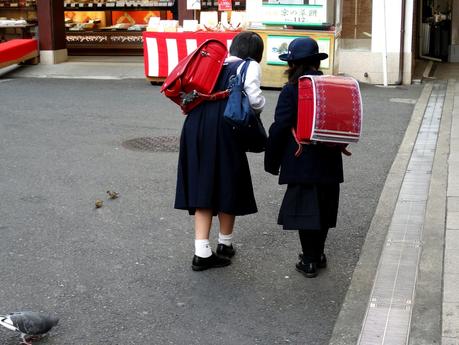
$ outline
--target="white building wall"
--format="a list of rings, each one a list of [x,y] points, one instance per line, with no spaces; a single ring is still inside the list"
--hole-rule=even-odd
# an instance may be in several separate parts
[[[386,23],[387,72],[387,78],[388,84],[393,84],[399,82],[399,55],[401,31],[401,0],[373,0],[372,7],[372,29],[371,46],[370,51],[343,48],[338,52],[339,56],[339,72],[348,75],[350,75],[361,81],[368,82],[374,84],[383,84],[384,80],[383,68],[384,36],[384,23]],[[405,0],[405,22],[403,83],[407,84],[411,83],[413,50],[412,44],[413,32],[413,8],[414,0]],[[384,1],[385,3],[386,16],[384,16]]]

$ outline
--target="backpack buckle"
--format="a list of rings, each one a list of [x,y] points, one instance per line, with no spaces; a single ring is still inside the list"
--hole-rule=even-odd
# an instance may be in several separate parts
[[[193,102],[195,99],[199,97],[199,95],[197,91],[195,90],[192,91],[188,93],[181,92],[180,96],[182,99],[182,105],[186,105]]]

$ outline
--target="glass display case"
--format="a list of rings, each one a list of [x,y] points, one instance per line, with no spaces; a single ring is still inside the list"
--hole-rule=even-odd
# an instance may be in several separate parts
[[[176,2],[172,0],[150,1],[145,0],[123,1],[95,0],[71,0],[64,3],[65,12],[66,42],[69,55],[95,55],[99,54],[108,55],[143,55],[143,43],[142,32],[146,30],[149,21],[152,16],[164,20],[176,18]]]
[[[3,41],[15,38],[29,38],[37,36],[37,23],[36,0],[0,0],[0,41]]]

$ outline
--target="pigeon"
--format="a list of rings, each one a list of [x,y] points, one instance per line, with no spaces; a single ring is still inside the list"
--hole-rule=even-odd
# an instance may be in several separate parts
[[[119,197],[119,193],[114,191],[107,191],[108,197],[110,199],[115,199]]]
[[[95,207],[97,208],[101,208],[103,205],[103,201],[99,199],[96,199],[95,203]]]
[[[29,311],[22,311],[20,312],[15,312],[5,315],[0,315],[0,325],[5,327],[8,329],[21,333],[22,344],[28,345],[32,345],[31,340],[36,337],[40,337],[46,334],[52,327],[56,326],[59,320],[58,318],[47,314]]]

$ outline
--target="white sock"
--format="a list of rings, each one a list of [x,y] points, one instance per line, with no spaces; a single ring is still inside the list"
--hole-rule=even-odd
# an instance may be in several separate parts
[[[227,246],[231,246],[233,237],[233,233],[232,233],[228,235],[223,234],[220,232],[219,231],[218,242],[219,244],[223,244]]]
[[[208,238],[203,240],[195,240],[195,255],[200,257],[202,258],[206,258],[211,256],[212,254],[212,252]]]

